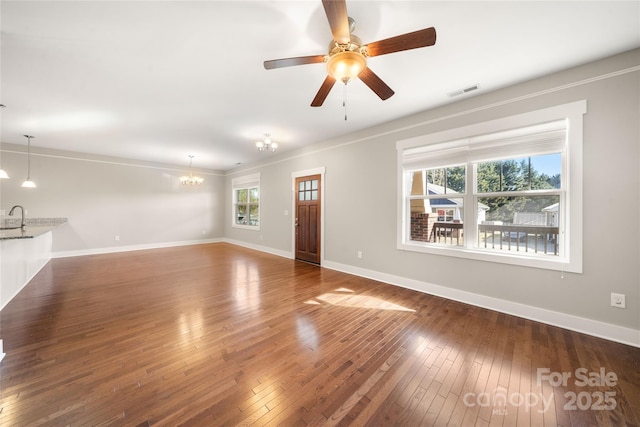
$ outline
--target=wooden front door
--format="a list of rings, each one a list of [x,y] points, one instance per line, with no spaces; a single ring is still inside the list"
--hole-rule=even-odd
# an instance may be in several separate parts
[[[320,264],[321,208],[321,175],[313,175],[309,176],[296,178],[295,189],[296,204],[295,231],[296,236],[295,241],[295,258],[301,260],[313,263]]]

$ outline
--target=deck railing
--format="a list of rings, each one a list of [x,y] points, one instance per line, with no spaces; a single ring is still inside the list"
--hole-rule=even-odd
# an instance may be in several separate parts
[[[519,224],[480,224],[478,227],[478,242],[479,246],[486,248],[511,250],[549,254],[558,255],[559,227],[527,225]]]
[[[431,235],[431,242],[443,243],[447,244],[447,240],[449,240],[449,244],[453,245],[455,240],[457,246],[462,245],[463,229],[463,223],[441,222],[434,222]]]
[[[479,224],[478,229],[478,247],[511,251],[539,253],[559,255],[559,227],[517,224]],[[429,241],[436,243],[461,246],[463,242],[463,223],[435,222],[431,231]]]

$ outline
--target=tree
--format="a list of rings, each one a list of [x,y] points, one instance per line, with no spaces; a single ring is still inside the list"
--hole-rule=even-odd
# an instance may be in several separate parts
[[[535,189],[551,189],[560,187],[560,174],[551,177],[545,174],[541,174],[531,166],[530,156],[527,158],[506,160],[483,163],[478,165],[477,186],[479,193],[494,193],[516,191],[523,191]],[[487,219],[497,221],[512,222],[515,212],[540,212],[545,207],[558,202],[558,196],[499,196],[481,198],[480,202],[488,206]]]
[[[465,174],[466,168],[465,166],[457,166],[459,167],[440,168],[427,170],[427,182],[436,185],[443,187],[446,194],[451,190],[462,193],[465,189],[466,178]]]

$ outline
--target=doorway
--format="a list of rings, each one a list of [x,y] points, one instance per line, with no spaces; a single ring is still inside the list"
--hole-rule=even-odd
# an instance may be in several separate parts
[[[320,174],[295,177],[294,191],[295,203],[295,259],[317,264],[321,264],[321,245],[322,241],[321,237],[322,233],[321,227],[322,221],[322,175]]]

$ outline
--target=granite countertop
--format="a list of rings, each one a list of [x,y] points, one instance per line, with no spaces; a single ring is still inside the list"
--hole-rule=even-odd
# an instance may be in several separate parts
[[[0,222],[0,227],[6,229],[0,229],[0,240],[21,239],[34,238],[46,233],[67,222],[67,218],[30,218],[25,220],[26,225],[26,229],[22,230],[20,227],[20,218],[11,218]]]

